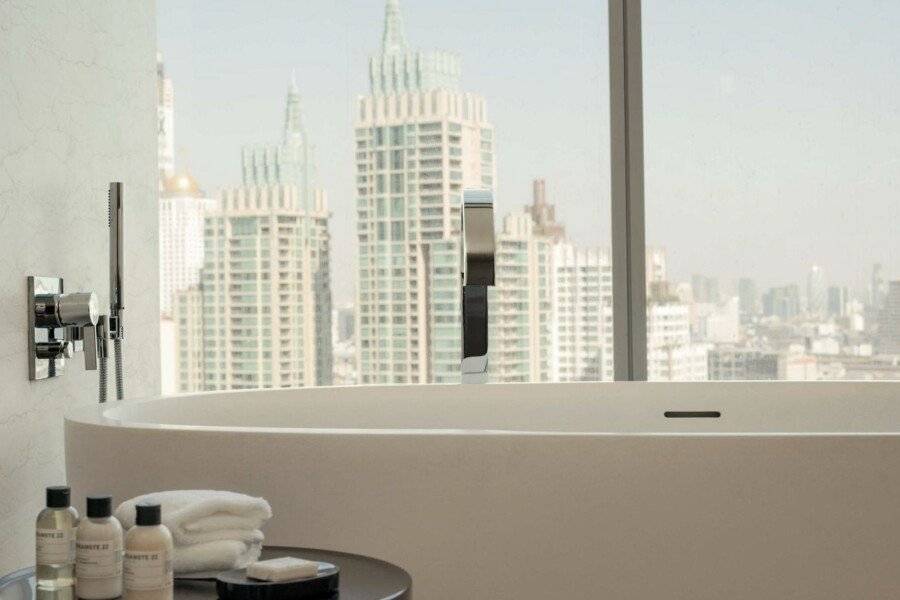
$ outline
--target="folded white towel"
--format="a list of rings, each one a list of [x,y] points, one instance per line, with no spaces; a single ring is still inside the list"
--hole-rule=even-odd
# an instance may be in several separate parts
[[[162,522],[171,532],[176,545],[181,546],[219,541],[238,541],[248,546],[261,543],[264,537],[259,530],[272,515],[271,508],[265,499],[232,492],[207,490],[176,490],[146,494],[123,502],[116,510],[115,516],[127,530],[135,524],[135,504],[146,502],[161,504]]]
[[[186,574],[210,571],[218,571],[244,568],[258,560],[262,546],[260,542],[248,544],[240,541],[230,540],[221,540],[217,541],[175,547],[175,554],[173,564],[173,569],[176,574]]]

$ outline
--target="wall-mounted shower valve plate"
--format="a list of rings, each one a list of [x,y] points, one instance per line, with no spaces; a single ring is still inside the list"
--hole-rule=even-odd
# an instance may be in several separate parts
[[[38,380],[52,378],[65,372],[66,360],[72,353],[71,343],[66,340],[65,328],[61,327],[56,328],[39,326],[36,322],[36,314],[43,312],[37,304],[41,298],[49,294],[63,294],[63,278],[30,276],[27,279],[28,341],[28,354],[29,380]]]

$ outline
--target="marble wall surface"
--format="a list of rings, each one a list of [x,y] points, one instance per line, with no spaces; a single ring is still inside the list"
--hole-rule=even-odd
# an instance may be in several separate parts
[[[110,180],[124,181],[126,206],[125,339],[126,394],[135,397],[158,393],[159,377],[156,171],[155,6],[153,0],[0,0],[0,317],[0,574],[34,563],[33,521],[43,502],[43,486],[64,482],[63,415],[70,408],[96,402],[97,371],[84,371],[82,354],[77,354],[64,375],[53,380],[29,382],[26,355],[26,275],[64,276],[67,291],[94,290],[105,308],[108,304],[107,187]]]

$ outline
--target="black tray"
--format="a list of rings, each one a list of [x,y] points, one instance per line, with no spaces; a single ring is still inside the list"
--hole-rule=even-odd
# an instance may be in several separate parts
[[[220,573],[216,579],[216,588],[218,596],[221,600],[293,600],[330,598],[338,591],[340,568],[332,564],[320,562],[318,576],[301,579],[273,582],[247,578],[245,569],[234,570]]]

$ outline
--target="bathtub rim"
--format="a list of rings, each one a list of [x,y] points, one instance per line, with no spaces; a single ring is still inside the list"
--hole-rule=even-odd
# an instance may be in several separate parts
[[[499,384],[485,384],[489,387],[508,388],[566,386],[583,390],[601,386],[614,386],[624,389],[657,388],[689,394],[701,385],[704,391],[757,389],[762,393],[778,393],[790,400],[790,392],[796,390],[829,389],[829,393],[840,393],[841,389],[854,391],[842,400],[830,400],[858,410],[860,403],[872,400],[853,396],[874,391],[897,400],[896,419],[888,423],[893,426],[865,429],[804,430],[798,429],[748,430],[680,430],[661,431],[650,428],[631,431],[611,429],[594,430],[514,429],[475,427],[324,427],[240,425],[204,425],[181,423],[163,423],[110,416],[109,412],[149,405],[160,401],[186,399],[201,401],[212,396],[237,396],[257,394],[293,395],[307,393],[333,393],[345,390],[359,394],[370,388],[381,392],[400,391],[408,394],[412,390],[432,388],[451,393],[460,384],[430,384],[334,386],[193,392],[85,406],[69,411],[65,416],[66,425],[89,425],[143,430],[284,435],[294,435],[447,436],[478,436],[613,437],[618,436],[705,437],[735,436],[748,437],[822,436],[871,437],[900,435],[900,381],[837,381],[788,382],[784,381],[723,382],[595,382]],[[710,407],[701,402],[691,409],[700,410]],[[679,406],[680,400],[669,400],[667,406]]]

